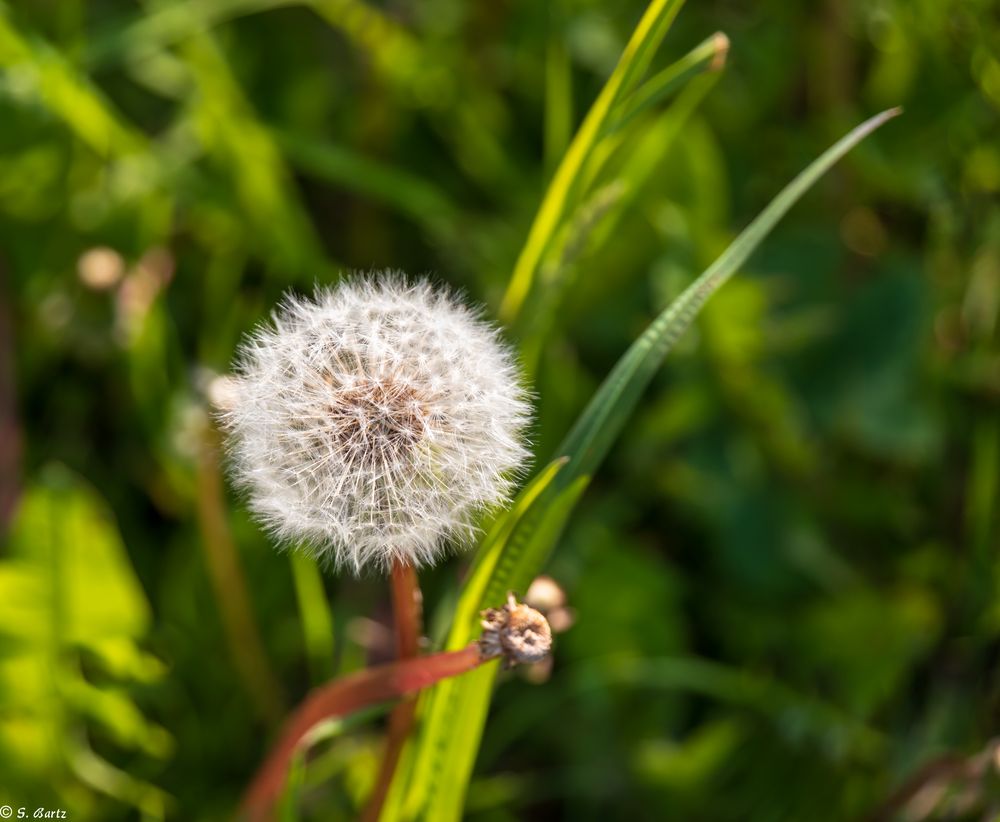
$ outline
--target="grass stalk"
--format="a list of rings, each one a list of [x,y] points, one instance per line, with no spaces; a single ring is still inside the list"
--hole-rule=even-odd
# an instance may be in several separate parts
[[[270,666],[251,607],[245,577],[228,524],[218,457],[218,435],[213,426],[207,426],[200,451],[197,470],[197,516],[209,577],[219,608],[227,643],[241,680],[260,716],[270,723],[277,723],[282,715],[284,699],[280,685]]]

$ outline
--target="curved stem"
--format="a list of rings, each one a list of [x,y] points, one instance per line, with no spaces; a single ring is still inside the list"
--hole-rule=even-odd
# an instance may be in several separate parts
[[[274,803],[283,788],[292,756],[314,726],[324,720],[344,716],[366,707],[414,693],[439,681],[474,669],[484,661],[477,644],[473,643],[461,650],[400,661],[359,671],[313,690],[289,719],[279,740],[255,776],[244,798],[241,811],[247,819],[259,820],[268,819]]]

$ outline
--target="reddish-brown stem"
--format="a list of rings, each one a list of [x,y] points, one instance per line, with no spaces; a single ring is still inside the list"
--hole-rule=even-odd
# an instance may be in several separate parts
[[[414,693],[443,679],[459,675],[475,668],[483,661],[477,644],[473,643],[464,649],[400,661],[363,670],[339,679],[313,690],[288,720],[279,741],[258,771],[245,796],[242,809],[247,818],[255,820],[269,819],[274,803],[284,786],[288,768],[295,750],[309,730],[323,720],[344,716],[372,705]]]
[[[419,639],[422,632],[422,599],[414,566],[397,560],[393,565],[391,576],[391,585],[398,658],[402,660],[415,657],[419,649]],[[385,748],[374,787],[362,816],[362,822],[377,822],[386,798],[403,749],[415,722],[416,698],[412,697],[403,701],[393,709],[389,719]]]
[[[391,573],[391,588],[397,647],[398,659],[412,658],[418,654],[420,636],[422,632],[422,599],[415,568],[407,563],[396,561],[393,565]]]

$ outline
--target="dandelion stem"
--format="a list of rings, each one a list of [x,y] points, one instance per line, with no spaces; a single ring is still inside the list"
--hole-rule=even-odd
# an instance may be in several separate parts
[[[289,719],[279,740],[257,773],[245,796],[242,808],[245,817],[255,820],[266,819],[283,787],[292,757],[310,730],[321,721],[346,715],[372,705],[414,693],[441,680],[473,670],[485,661],[477,644],[473,643],[461,650],[408,659],[366,669],[339,679],[313,690]]]
[[[420,636],[422,632],[422,597],[414,566],[398,559],[393,565],[391,575],[391,589],[398,655],[399,659],[412,658],[418,654]]]
[[[398,659],[403,660],[416,657],[419,649],[419,638],[422,631],[422,597],[414,567],[408,563],[397,560],[393,565],[391,575],[391,586]],[[363,822],[377,822],[387,795],[404,746],[414,725],[416,705],[415,696],[403,701],[393,709],[389,719],[385,749],[375,784],[362,818]]]

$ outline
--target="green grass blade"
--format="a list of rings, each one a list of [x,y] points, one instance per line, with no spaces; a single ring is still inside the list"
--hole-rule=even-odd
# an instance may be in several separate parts
[[[327,750],[314,756],[317,748],[339,737],[353,732],[388,713],[397,703],[390,701],[377,704],[345,716],[330,718],[316,725],[307,735],[292,758],[284,790],[278,804],[278,814],[281,822],[295,822],[303,817],[298,810],[304,793],[319,784],[328,783],[346,764],[343,753],[327,745]]]
[[[668,351],[691,323],[708,298],[736,272],[789,209],[831,166],[866,136],[900,112],[897,108],[875,116],[850,132],[794,179],[691,286],[647,328],[614,367],[560,447],[559,454],[566,462],[514,524],[490,570],[490,578],[484,587],[478,574],[460,600],[448,646],[466,641],[476,630],[474,615],[501,592],[522,587],[540,570],[574,504],[619,433]],[[460,679],[438,685],[425,699],[424,726],[416,742],[414,774],[401,813],[382,818],[458,820],[486,717],[496,665],[490,665]]]
[[[705,71],[719,71],[724,66],[729,47],[729,39],[724,33],[717,32],[679,60],[657,73],[622,101],[615,113],[614,121],[610,128],[610,133],[616,132],[630,122],[637,116],[662,101],[681,88],[690,80]]]
[[[676,139],[721,75],[717,70],[691,78],[677,98],[652,122],[638,121],[636,129],[625,129],[602,141],[601,150],[613,155],[616,150],[627,147],[627,157],[620,168],[616,169],[613,182],[596,189],[565,222],[564,235],[540,269],[532,298],[525,306],[520,318],[522,362],[530,378],[535,375],[550,334],[558,319],[560,306],[582,276],[584,266],[580,261],[593,249],[599,249],[620,223],[655,175],[655,170],[674,146]]]
[[[684,0],[653,0],[637,26],[615,69],[588,113],[559,166],[545,195],[518,260],[500,308],[500,317],[506,323],[511,323],[519,313],[530,290],[538,270],[564,218],[572,209],[580,196],[581,173],[603,135],[613,111],[620,101],[634,89],[646,71],[651,60]]]
[[[888,120],[900,113],[900,109],[892,109],[875,116],[858,126],[830,148],[788,184],[733,242],[720,257],[653,322],[616,365],[568,435],[559,452],[570,460],[566,470],[560,474],[560,481],[572,480],[581,475],[589,475],[597,466],[618,434],[665,355],[690,324],[709,297],[737,271],[778,222],[814,183],[854,146]]]
[[[304,643],[312,681],[315,685],[326,681],[334,675],[334,621],[324,587],[321,573],[315,559],[300,551],[291,551],[289,557],[302,626]]]
[[[118,157],[128,154],[139,154],[147,148],[145,137],[121,116],[92,83],[84,76],[57,50],[37,37],[21,32],[11,19],[5,5],[0,4],[0,69],[18,69],[31,79],[30,90],[39,103],[65,124],[76,137],[101,157]]]
[[[536,500],[551,484],[567,460],[561,459],[552,462],[524,488],[510,509],[497,519],[481,543],[477,553],[476,560],[468,579],[463,587],[463,595],[457,606],[453,624],[463,623],[467,625],[476,623],[479,611],[488,606],[481,605],[487,595],[487,589],[490,579],[496,575],[505,576],[498,567],[506,545],[515,526],[532,508]],[[474,637],[469,633],[459,637],[454,630],[449,635],[447,649],[459,649]]]

